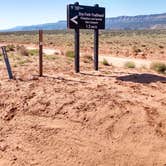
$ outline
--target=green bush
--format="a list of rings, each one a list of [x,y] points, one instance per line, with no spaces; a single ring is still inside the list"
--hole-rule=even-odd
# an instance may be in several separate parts
[[[103,65],[107,66],[111,66],[110,65],[106,59],[103,59]]]
[[[39,53],[40,52],[36,49],[31,49],[33,50],[28,50],[29,55],[34,56],[34,55],[38,55]]]
[[[125,64],[126,69],[127,68],[135,68],[135,63],[131,61],[127,62]]]
[[[73,51],[67,51],[65,55],[69,58],[74,58],[74,56],[75,56]]]
[[[151,69],[159,73],[166,74],[166,64],[158,62],[154,63],[151,64]]]

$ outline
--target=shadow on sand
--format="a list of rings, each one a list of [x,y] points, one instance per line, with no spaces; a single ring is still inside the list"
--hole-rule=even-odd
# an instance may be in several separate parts
[[[42,77],[47,78],[49,78],[50,79],[64,81],[68,82],[81,83],[85,84],[88,82],[76,80],[68,79],[61,77],[57,76],[59,77],[45,75]]]
[[[80,72],[80,74],[84,76],[97,77],[103,77],[110,78],[108,77],[113,78],[117,77],[115,76],[109,76],[111,75],[107,76],[109,75],[99,74],[93,74]]]
[[[147,84],[157,82],[166,83],[166,77],[152,74],[148,74],[146,73],[144,74],[134,74],[128,75],[117,77],[117,81],[118,80],[129,82],[139,83],[143,83]]]
[[[124,76],[111,75],[97,74],[79,73],[84,76],[100,77],[115,78],[117,80],[118,80],[126,82],[140,83],[144,84],[148,84],[157,82],[166,83],[166,76],[163,76],[151,74],[146,73],[144,74],[132,74],[122,75]],[[71,79],[67,78],[64,78],[60,76],[54,76],[44,75],[43,78],[51,79],[56,80],[58,80],[66,82],[80,83],[87,84],[88,82],[80,80]],[[33,77],[29,79],[25,79],[19,78],[14,80],[17,80],[26,82],[30,81],[39,80],[39,76],[37,75],[33,75]]]
[[[17,80],[24,82],[27,82],[32,81],[39,80],[39,78],[45,78],[49,79],[62,81],[64,82],[68,82],[79,83],[86,84],[89,82],[77,80],[64,78],[59,76],[56,77],[56,76],[43,75],[42,77],[39,77],[39,75],[32,75],[32,78],[26,79],[20,78],[14,79]]]

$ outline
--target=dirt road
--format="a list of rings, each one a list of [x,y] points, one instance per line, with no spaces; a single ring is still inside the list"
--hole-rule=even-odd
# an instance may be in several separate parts
[[[149,69],[152,63],[157,61],[150,60],[146,60],[133,58],[121,57],[122,58],[108,55],[99,55],[99,61],[102,62],[105,60],[111,65],[115,66],[116,67],[124,67],[127,62],[132,62],[134,63],[136,68],[147,68]],[[61,50],[57,50],[52,48],[53,49],[49,48],[45,48],[44,50],[43,48],[43,52],[48,55],[61,54],[62,52]],[[36,49],[36,47],[28,46],[27,45],[27,49],[31,50],[32,49]],[[86,55],[84,54],[86,53],[81,53],[82,56]],[[93,58],[93,55],[92,56]]]

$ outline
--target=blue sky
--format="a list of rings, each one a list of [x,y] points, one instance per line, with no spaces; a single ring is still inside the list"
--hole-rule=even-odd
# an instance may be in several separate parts
[[[62,20],[66,19],[66,5],[70,3],[73,3],[77,0],[0,0],[0,29],[4,29],[9,28],[20,25],[29,25],[46,23],[53,22],[57,22],[58,20]],[[138,15],[142,14],[161,13],[166,13],[166,0],[79,0],[80,5],[93,5],[97,3],[101,6],[107,7],[106,8],[106,13],[107,17],[111,17],[125,15]]]

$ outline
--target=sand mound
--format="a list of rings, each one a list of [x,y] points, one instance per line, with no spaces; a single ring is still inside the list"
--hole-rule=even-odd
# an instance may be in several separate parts
[[[0,165],[11,166],[21,166],[26,165],[37,166],[64,166],[68,165],[77,166],[108,166],[119,165],[126,166],[155,165],[162,166],[166,165],[166,90],[165,85],[166,77],[157,75],[152,73],[141,76],[144,73],[139,73],[136,69],[131,71],[127,69],[113,69],[109,67],[101,67],[100,72],[93,72],[90,64],[82,64],[82,73],[78,74],[72,73],[73,69],[72,62],[66,60],[66,58],[60,58],[51,62],[45,61],[44,78],[39,78],[33,75],[37,74],[36,67],[36,62],[30,63],[26,66],[19,67],[14,69],[17,80],[11,81],[7,80],[5,68],[0,71],[1,76],[0,87]],[[141,82],[141,77],[147,81]],[[161,79],[153,79],[157,77]]]

